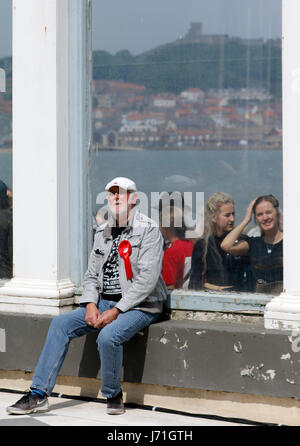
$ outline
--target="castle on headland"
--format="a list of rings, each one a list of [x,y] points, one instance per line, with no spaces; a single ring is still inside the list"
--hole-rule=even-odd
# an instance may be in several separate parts
[[[238,43],[252,46],[257,45],[261,45],[265,42],[263,38],[259,38],[247,39],[239,37],[231,37],[226,34],[203,34],[203,26],[201,22],[192,22],[188,31],[184,36],[176,40],[173,44],[199,43],[210,44],[222,44],[228,41],[235,41]],[[275,45],[281,47],[281,39],[270,39],[267,41]]]
[[[201,22],[193,22],[190,24],[190,28],[185,36],[177,40],[176,43],[200,43],[213,44],[217,44],[225,42],[229,38],[228,35],[221,34],[213,35],[206,35],[202,33],[203,27]]]

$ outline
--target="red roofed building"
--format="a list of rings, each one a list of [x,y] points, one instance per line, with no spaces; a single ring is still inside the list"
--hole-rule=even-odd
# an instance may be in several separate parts
[[[190,88],[180,93],[180,98],[186,101],[191,102],[198,102],[202,103],[204,101],[205,95],[205,94],[201,89],[197,88]]]

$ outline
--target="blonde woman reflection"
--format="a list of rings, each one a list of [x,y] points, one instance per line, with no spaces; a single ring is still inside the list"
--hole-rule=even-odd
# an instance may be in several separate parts
[[[191,274],[189,288],[197,290],[205,288],[207,289],[220,290],[228,289],[243,290],[247,288],[246,280],[245,276],[246,266],[243,259],[239,256],[229,254],[221,249],[221,244],[228,233],[230,233],[234,227],[235,215],[234,201],[230,195],[221,192],[217,192],[210,196],[206,203],[204,213],[204,229],[203,236],[197,242],[194,247],[192,258]]]

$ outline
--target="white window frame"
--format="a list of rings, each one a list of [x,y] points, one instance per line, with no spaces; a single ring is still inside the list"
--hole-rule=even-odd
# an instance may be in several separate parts
[[[88,251],[86,234],[88,201],[88,171],[87,166],[90,143],[90,75],[91,59],[90,18],[91,0],[13,0],[13,210],[13,278],[0,288],[0,310],[19,313],[56,314],[70,310],[87,261]]]
[[[91,0],[13,0],[13,180],[14,202],[14,277],[0,287],[0,311],[45,314],[58,314],[71,309],[76,300],[76,295],[87,261],[90,245],[86,230],[91,222],[87,220],[88,201],[90,196],[87,165],[91,139],[90,92],[91,62]],[[300,34],[298,30],[298,18],[300,14],[300,0],[282,0],[283,44],[283,144],[284,240],[284,292],[277,297],[247,294],[239,295],[174,290],[170,294],[170,305],[177,309],[179,300],[190,309],[217,311],[237,311],[248,308],[264,310],[265,328],[300,329],[300,285],[297,279],[297,263],[300,244],[298,233],[297,186],[299,182],[298,168],[300,157],[297,145],[300,102]]]

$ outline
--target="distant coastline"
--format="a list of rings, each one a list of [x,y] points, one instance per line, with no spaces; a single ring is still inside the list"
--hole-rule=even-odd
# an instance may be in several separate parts
[[[277,151],[282,151],[282,146],[274,145],[265,146],[257,145],[248,145],[244,146],[240,145],[225,145],[220,146],[213,145],[197,146],[186,146],[180,147],[176,146],[160,147],[148,147],[128,146],[124,147],[118,146],[114,146],[106,147],[94,145],[92,149],[93,152],[104,151],[122,151],[120,152],[129,151],[154,151],[162,151],[166,152],[171,151],[182,151],[180,152],[189,151],[224,151],[228,150],[245,151],[249,150],[254,151],[254,150]]]
[[[182,152],[191,150],[196,151],[228,150],[238,150],[236,151],[245,150],[255,150],[282,151],[282,147],[277,145],[263,146],[238,146],[234,145],[215,146],[211,145],[212,146],[192,146],[180,147],[172,146],[161,148],[163,147],[144,147],[146,148],[138,147],[101,147],[93,146],[92,152],[103,151],[137,151],[141,151],[148,150],[157,151],[157,150],[166,152],[170,150],[182,151]],[[0,154],[12,153],[12,148],[0,148]]]
[[[0,148],[0,153],[11,153],[12,152],[12,148]]]

